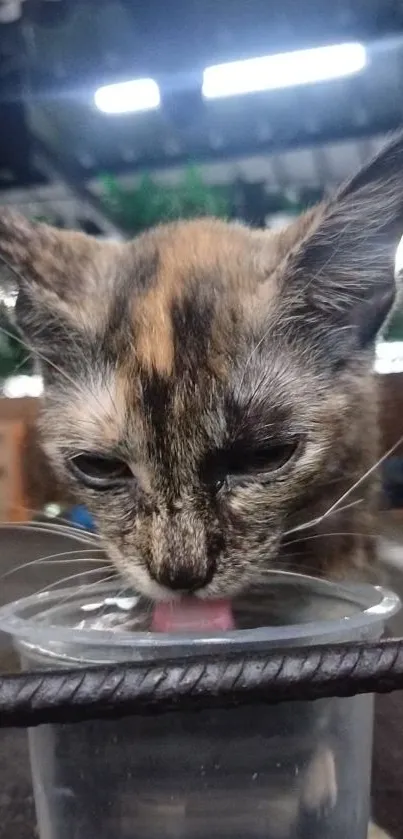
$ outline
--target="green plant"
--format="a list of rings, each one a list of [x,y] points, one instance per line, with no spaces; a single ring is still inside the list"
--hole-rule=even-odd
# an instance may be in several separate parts
[[[384,341],[403,341],[403,307],[401,306],[396,309],[382,337]]]
[[[0,380],[3,380],[12,375],[32,372],[32,361],[29,353],[27,349],[22,343],[17,329],[14,325],[11,319],[7,308],[4,304],[0,304]]]
[[[182,180],[175,186],[158,185],[149,174],[143,175],[137,188],[122,187],[113,176],[106,175],[102,178],[105,204],[118,223],[123,227],[126,232],[134,234],[160,223],[172,221],[181,218],[187,219],[202,216],[227,217],[230,210],[230,190],[226,186],[206,186],[197,168],[190,166],[185,170]]]

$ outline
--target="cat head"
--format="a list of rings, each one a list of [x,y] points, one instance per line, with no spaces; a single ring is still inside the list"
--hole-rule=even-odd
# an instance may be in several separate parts
[[[394,263],[396,248],[403,230],[403,140],[398,138],[329,201],[308,212],[282,233],[252,231],[241,225],[205,220],[166,225],[126,243],[97,241],[79,233],[59,231],[4,211],[0,212],[0,253],[18,277],[17,321],[30,348],[41,365],[46,389],[42,424],[45,449],[61,477],[69,482],[94,515],[111,559],[134,586],[154,598],[172,597],[179,592],[193,592],[201,597],[229,596],[263,580],[267,569],[294,558],[301,568],[330,574],[357,558],[357,542],[332,542],[331,532],[347,533],[353,528],[349,511],[325,519],[327,540],[299,540],[299,550],[289,553],[287,534],[308,520],[321,518],[371,465],[375,456],[376,430],[372,376],[375,338],[391,307],[395,296]],[[371,491],[360,487],[360,498],[368,499]]]

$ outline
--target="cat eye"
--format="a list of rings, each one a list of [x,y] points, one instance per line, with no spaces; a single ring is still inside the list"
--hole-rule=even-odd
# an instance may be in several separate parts
[[[69,467],[72,473],[87,486],[96,489],[108,489],[114,486],[117,486],[128,480],[133,479],[133,475],[128,465],[122,460],[93,453],[87,453],[83,452],[71,457],[68,462]]]
[[[272,444],[261,447],[251,451],[248,457],[248,470],[270,473],[276,472],[283,468],[291,459],[295,453],[298,447],[298,441],[295,440],[288,443],[276,444]]]
[[[259,479],[265,481],[278,474],[284,469],[293,458],[299,447],[299,441],[295,439],[286,443],[275,443],[262,446],[251,447],[245,443],[235,445],[231,448],[217,453],[209,460],[205,477],[218,495],[230,490],[241,483],[259,475]]]

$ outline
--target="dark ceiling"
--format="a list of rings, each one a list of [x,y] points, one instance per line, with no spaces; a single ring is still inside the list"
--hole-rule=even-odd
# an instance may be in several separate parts
[[[46,152],[78,184],[105,170],[117,172],[179,164],[188,160],[210,160],[265,153],[303,146],[316,147],[336,139],[367,137],[393,130],[403,122],[403,1],[394,0],[275,0],[80,0],[24,0],[18,20],[0,24],[0,186],[26,185],[46,180],[46,168],[39,164]],[[355,39],[368,45],[370,60],[367,69],[355,76],[327,83],[204,102],[200,92],[202,69],[207,65],[223,61]],[[155,77],[161,87],[162,105],[159,111],[121,116],[103,115],[94,108],[93,93],[103,83],[145,76]],[[0,0],[0,21],[2,5],[13,0]]]

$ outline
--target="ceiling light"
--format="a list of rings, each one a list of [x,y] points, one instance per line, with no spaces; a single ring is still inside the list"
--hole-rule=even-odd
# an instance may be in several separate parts
[[[211,66],[204,69],[202,91],[205,98],[211,99],[267,90],[271,90],[335,79],[359,72],[367,65],[366,47],[358,43],[346,43],[249,59]]]
[[[100,88],[95,92],[94,100],[97,107],[100,111],[110,114],[120,114],[134,112],[146,111],[156,109],[160,106],[160,92],[158,84],[152,79],[147,78],[112,84]]]

